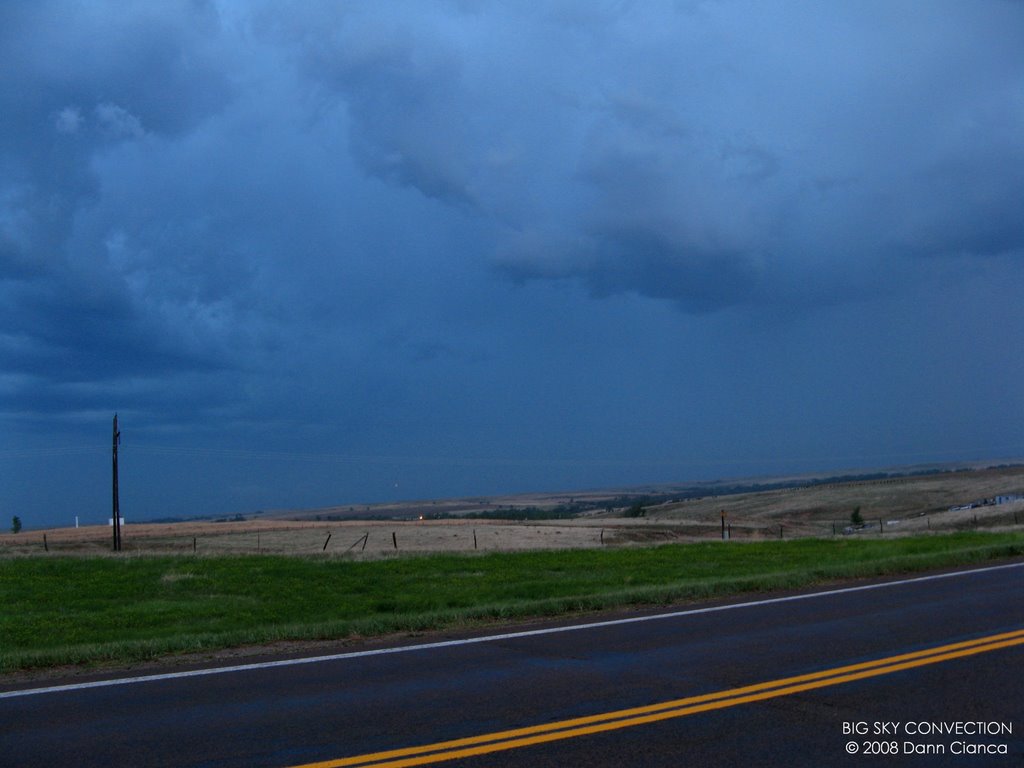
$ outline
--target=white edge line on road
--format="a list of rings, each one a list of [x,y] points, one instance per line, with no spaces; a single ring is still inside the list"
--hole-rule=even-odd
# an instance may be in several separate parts
[[[1024,562],[973,569],[828,590],[815,592],[649,615],[532,630],[361,651],[201,669],[10,691],[0,693],[0,699],[142,683],[318,663],[382,655],[421,651],[600,628],[635,623],[668,619],[852,593],[1024,567]]]

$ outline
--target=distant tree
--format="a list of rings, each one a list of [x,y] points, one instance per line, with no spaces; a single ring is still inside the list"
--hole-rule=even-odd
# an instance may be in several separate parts
[[[645,509],[641,503],[636,502],[625,511],[624,516],[628,518],[636,518],[645,516]]]
[[[859,505],[852,512],[850,520],[853,525],[862,525],[864,521],[861,513],[861,509]]]
[[[22,528],[22,523],[19,516],[15,515],[12,520],[11,531],[16,534],[20,532]]]

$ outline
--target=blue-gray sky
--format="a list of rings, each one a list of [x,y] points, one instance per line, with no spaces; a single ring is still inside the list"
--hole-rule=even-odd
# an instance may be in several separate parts
[[[0,514],[32,526],[108,517],[110,421],[116,410],[122,421],[122,506],[128,519],[467,494],[554,490],[1024,455],[1024,214],[1024,3],[1007,1],[878,0],[852,3],[703,1],[399,2],[61,2],[0,5]]]

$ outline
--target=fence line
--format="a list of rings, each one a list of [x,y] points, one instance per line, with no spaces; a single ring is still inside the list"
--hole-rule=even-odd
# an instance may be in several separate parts
[[[199,532],[133,535],[130,527],[124,531],[124,550],[129,553],[162,554],[325,554],[329,556],[367,557],[444,552],[482,552],[605,547],[723,539],[730,541],[855,536],[883,536],[1019,526],[1024,522],[1024,510],[978,515],[979,510],[954,519],[946,513],[917,514],[896,519],[868,519],[856,526],[847,520],[749,519],[729,517],[723,526],[717,521],[660,520],[649,517],[641,523],[602,520],[600,525],[565,525],[513,522],[433,525],[417,523],[370,527],[347,546],[337,543],[346,528],[326,530],[324,526],[208,533]],[[19,554],[103,554],[110,551],[106,526],[95,528],[0,535],[0,557]],[[369,547],[371,531],[382,529],[375,537],[375,547]]]

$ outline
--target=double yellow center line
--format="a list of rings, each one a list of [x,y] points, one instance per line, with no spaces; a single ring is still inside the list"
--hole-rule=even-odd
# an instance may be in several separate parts
[[[808,691],[1024,644],[1024,629],[792,677],[639,707],[465,738],[302,765],[293,768],[338,768],[354,766],[372,766],[376,768],[398,768],[436,763],[631,727]]]

